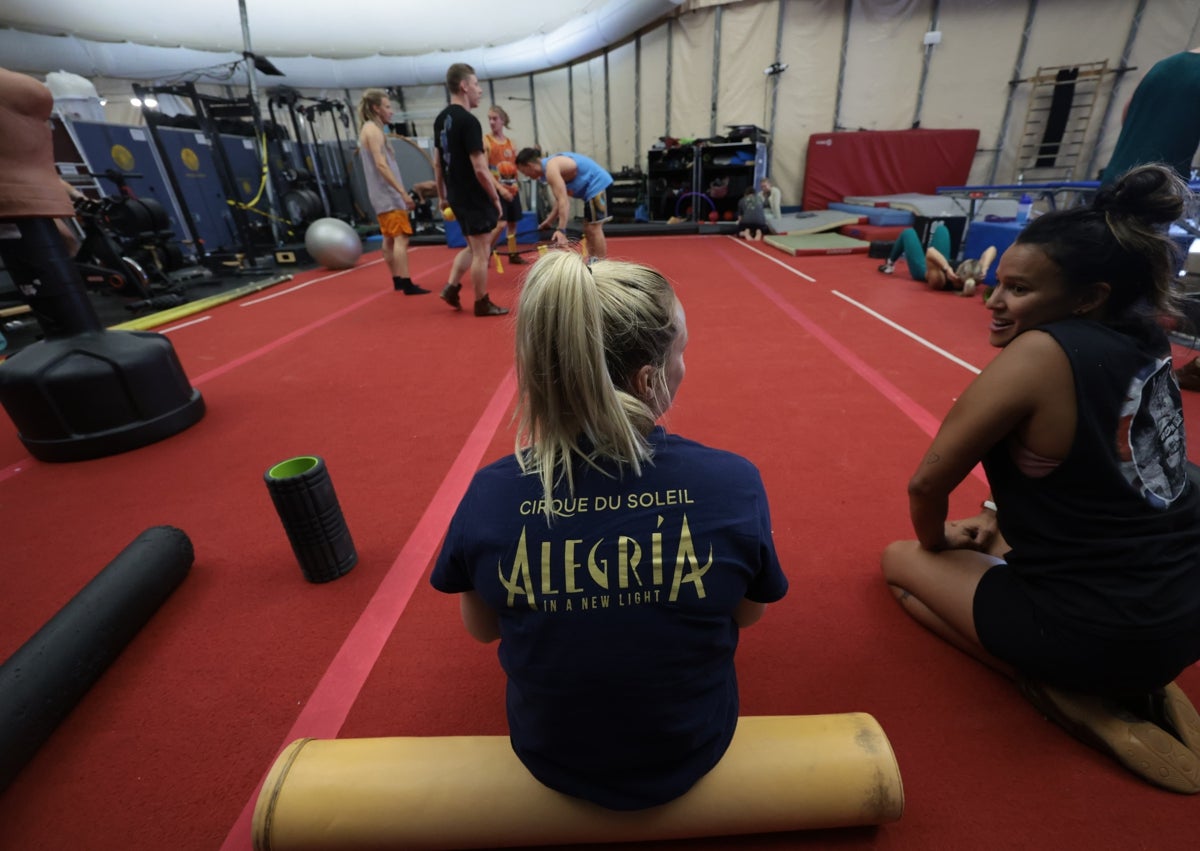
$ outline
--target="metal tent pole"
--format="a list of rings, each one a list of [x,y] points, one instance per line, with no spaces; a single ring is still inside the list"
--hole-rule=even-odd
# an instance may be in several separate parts
[[[256,70],[247,13],[246,0],[238,0],[248,81],[248,89],[256,135],[256,140],[259,150],[260,161],[264,163],[264,168],[269,169],[269,160],[267,154],[265,134],[258,97]],[[281,232],[278,215],[279,209],[272,180],[268,173],[263,175],[270,214],[269,219],[276,246],[282,245],[284,241]]]
[[[1124,71],[1128,68],[1133,46],[1140,28],[1140,24],[1146,5],[1146,0],[1140,0],[1133,14],[1117,73],[1101,116],[1098,133],[1094,142],[1085,173],[1085,179],[1093,179],[1096,173],[1096,159],[1099,152],[1101,137],[1107,124],[1118,89],[1124,77]]]
[[[1011,118],[1014,87],[1010,84],[1009,93],[999,131],[987,180],[988,185],[995,183],[1000,156],[1003,150],[1007,135],[1009,122]],[[1037,8],[1037,0],[1029,0],[1028,6],[1018,53],[1014,63],[1012,80],[1016,81],[1021,77],[1025,54],[1027,49]]]

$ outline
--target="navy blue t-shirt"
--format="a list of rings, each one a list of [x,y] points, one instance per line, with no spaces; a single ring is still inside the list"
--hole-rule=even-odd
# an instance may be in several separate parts
[[[739,630],[731,615],[743,597],[764,604],[781,599],[788,589],[772,541],[767,499],[758,470],[743,458],[655,429],[650,436],[655,458],[639,478],[626,470],[623,479],[577,464],[575,497],[562,497],[562,515],[546,524],[539,477],[522,474],[512,455],[478,471],[457,510],[430,580],[437,590],[453,593],[474,590],[499,614],[501,640],[497,654],[508,677],[507,712],[513,750],[536,778],[553,789],[615,809],[638,809],[662,804],[684,793],[719,761],[732,738],[739,711],[734,661]]]

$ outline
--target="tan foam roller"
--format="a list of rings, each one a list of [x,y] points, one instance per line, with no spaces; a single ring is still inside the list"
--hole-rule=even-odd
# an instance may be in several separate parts
[[[894,753],[879,723],[867,713],[829,715],[742,717],[724,759],[684,796],[663,806],[636,812],[614,812],[553,791],[536,781],[513,754],[507,736],[296,740],[283,751],[269,773],[253,813],[253,838],[256,851],[314,851],[318,849],[458,849],[675,839],[881,824],[899,819],[903,809],[902,783]]]

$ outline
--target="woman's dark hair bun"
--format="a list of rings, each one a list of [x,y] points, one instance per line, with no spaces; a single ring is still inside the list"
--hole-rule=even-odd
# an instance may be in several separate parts
[[[1100,212],[1138,219],[1148,224],[1165,224],[1177,220],[1183,212],[1183,198],[1187,197],[1187,187],[1170,167],[1153,164],[1134,168],[1121,177],[1115,184],[1103,188],[1096,194],[1092,207]]]

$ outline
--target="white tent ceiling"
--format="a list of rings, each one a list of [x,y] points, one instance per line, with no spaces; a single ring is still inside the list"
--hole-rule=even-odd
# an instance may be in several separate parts
[[[562,64],[621,40],[668,13],[683,0],[347,0],[318,3],[291,0],[245,0],[253,53],[267,57],[288,77],[279,81],[297,87],[429,84],[441,80],[450,62],[467,61],[486,79],[534,72]],[[82,75],[152,80],[189,74],[195,79],[221,80],[221,69],[205,76],[192,72],[236,61],[244,50],[239,0],[205,0],[197,3],[173,4],[167,13],[162,0],[124,0],[120,3],[97,3],[84,0],[5,0],[0,17],[0,66],[35,74],[63,70]]]

